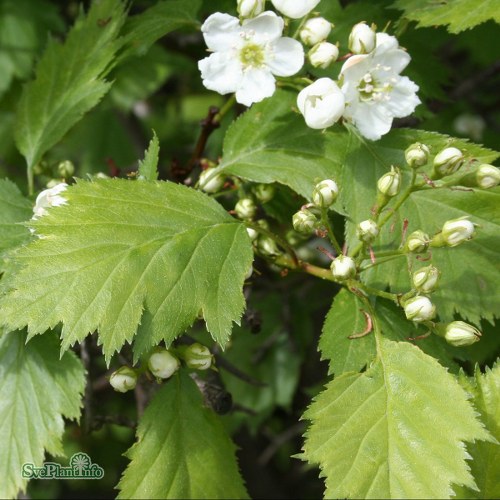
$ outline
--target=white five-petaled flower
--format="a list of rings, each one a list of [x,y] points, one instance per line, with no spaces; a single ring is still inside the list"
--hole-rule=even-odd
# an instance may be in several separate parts
[[[36,199],[35,205],[33,209],[34,217],[40,217],[48,213],[46,209],[50,207],[63,205],[67,202],[65,198],[60,194],[68,188],[68,184],[64,183],[60,183],[53,187],[40,192]]]
[[[376,48],[368,54],[356,55],[349,58],[344,64],[341,71],[342,90],[345,96],[346,106],[344,117],[353,122],[364,137],[373,140],[377,140],[391,129],[393,119],[407,116],[412,113],[421,100],[415,94],[420,88],[406,76],[399,76],[411,59],[407,52],[401,49],[396,38],[384,33],[376,33]]]
[[[254,18],[245,20],[241,24],[237,18],[223,13],[215,13],[208,17],[202,26],[202,30],[207,47],[213,53],[198,63],[205,87],[221,94],[236,93],[236,101],[248,106],[274,94],[275,88],[275,76],[290,76],[298,72],[304,64],[304,51],[301,43],[289,37],[281,37],[285,21],[269,10]]]
[[[291,18],[296,19],[300,18],[304,16],[314,9],[321,0],[272,0],[274,7],[279,11],[286,16]]]

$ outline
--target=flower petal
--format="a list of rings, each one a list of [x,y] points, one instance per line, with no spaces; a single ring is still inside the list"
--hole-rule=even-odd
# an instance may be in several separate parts
[[[388,100],[384,101],[384,106],[394,117],[401,118],[410,115],[415,109],[417,105],[421,102],[416,93],[419,89],[419,87],[407,77],[400,77],[398,82],[394,86],[392,90],[388,96]]]
[[[267,69],[248,68],[243,74],[243,78],[239,87],[236,93],[236,98],[237,102],[248,106],[255,102],[259,102],[265,98],[273,95],[275,88],[275,80],[271,72]]]
[[[301,18],[307,14],[316,7],[320,0],[272,0],[274,7],[286,16],[295,19]]]
[[[243,29],[254,42],[260,44],[271,42],[281,37],[284,26],[284,20],[272,11],[266,11],[256,17],[243,22]]]
[[[238,18],[229,15],[224,13],[216,12],[207,18],[201,28],[208,49],[215,52],[220,51],[226,51],[240,44],[241,42],[240,32],[242,31]]]
[[[238,88],[243,78],[243,73],[241,64],[238,58],[231,52],[217,52],[198,62],[198,66],[200,70],[204,85],[207,89],[216,91],[221,94],[225,94],[235,92]]]
[[[397,39],[393,36],[389,35],[386,33],[376,33],[376,43],[375,54],[380,55],[389,51],[394,50],[399,48],[399,44]]]
[[[301,43],[291,38],[285,37],[279,39],[271,44],[266,54],[266,64],[274,75],[286,77],[293,75],[301,69],[304,63],[304,50]]]
[[[390,131],[393,119],[391,115],[381,106],[373,103],[360,103],[356,108],[352,120],[362,135],[366,138],[372,140],[377,140]]]

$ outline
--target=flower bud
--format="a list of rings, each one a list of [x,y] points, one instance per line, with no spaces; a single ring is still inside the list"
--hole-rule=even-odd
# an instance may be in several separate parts
[[[418,230],[411,233],[408,237],[406,241],[406,247],[407,251],[414,253],[422,253],[426,251],[429,245],[430,239],[428,235],[420,230]]]
[[[317,44],[325,40],[328,36],[332,28],[332,24],[324,18],[319,17],[309,19],[305,22],[303,27],[300,31],[300,38],[304,44],[312,46]]]
[[[73,176],[75,172],[75,168],[73,163],[69,160],[65,160],[65,161],[60,162],[57,167],[58,172],[60,176],[66,179],[71,177]]]
[[[355,277],[356,273],[356,266],[354,261],[351,257],[340,255],[334,259],[331,264],[331,271],[334,278],[339,281],[344,281]]]
[[[436,313],[436,308],[428,298],[423,296],[417,296],[410,299],[405,303],[404,308],[405,314],[408,320],[416,322],[420,322],[427,321],[433,319]]]
[[[257,211],[257,207],[254,202],[251,198],[241,198],[237,203],[234,210],[238,217],[242,219],[250,219],[254,217]]]
[[[252,18],[257,16],[263,12],[265,8],[265,0],[237,0],[237,11],[240,17],[247,18]]]
[[[476,173],[476,181],[478,186],[483,189],[489,189],[495,187],[500,184],[500,169],[492,165],[486,164],[481,164]]]
[[[315,8],[320,1],[321,0],[272,0],[272,3],[277,10],[286,16],[293,19],[298,19],[303,17]]]
[[[443,150],[436,155],[433,162],[434,168],[434,177],[441,177],[450,175],[458,171],[462,165],[464,161],[463,153],[458,149],[454,147],[448,147]]]
[[[480,340],[481,332],[470,324],[460,321],[453,321],[446,326],[444,338],[450,344],[457,347],[468,346]]]
[[[306,209],[302,209],[293,215],[292,221],[294,229],[298,232],[304,234],[310,234],[314,231],[317,221],[316,216],[310,211]]]
[[[338,195],[339,190],[337,185],[334,181],[330,179],[326,179],[318,183],[315,187],[312,194],[312,202],[316,207],[321,208],[327,208],[331,206],[335,201]]]
[[[178,369],[180,365],[180,361],[167,350],[161,349],[151,355],[148,362],[148,367],[150,371],[155,377],[163,379],[167,379],[171,377]]]
[[[281,254],[278,247],[274,240],[269,237],[260,235],[257,241],[257,247],[259,251],[263,256],[275,257]]]
[[[111,374],[109,381],[114,390],[118,392],[124,393],[135,388],[137,381],[137,374],[133,369],[126,366],[123,366]]]
[[[315,67],[325,69],[331,64],[336,61],[339,55],[339,50],[337,46],[331,43],[327,42],[320,42],[313,47],[308,53],[308,57],[311,64]]]
[[[183,358],[187,366],[192,369],[205,370],[209,369],[212,365],[213,357],[208,347],[198,343],[193,343],[185,348],[183,352]]]
[[[379,191],[384,195],[388,197],[393,197],[399,193],[401,182],[401,174],[398,168],[391,167],[391,171],[385,174],[378,180],[377,185]]]
[[[349,36],[348,46],[350,51],[354,54],[365,54],[370,52],[375,49],[376,41],[376,35],[374,30],[364,22],[362,22],[357,24],[353,27]]]
[[[248,236],[250,237],[251,241],[253,241],[257,239],[259,233],[254,229],[252,228],[246,228]]]
[[[324,129],[329,127],[338,121],[344,112],[345,108],[345,99],[344,95],[336,83],[331,78],[320,78],[299,92],[297,99],[297,106],[304,118],[308,127],[315,129]]]
[[[430,152],[428,147],[426,145],[419,143],[414,143],[406,149],[405,154],[405,158],[408,165],[412,168],[418,168],[424,165],[428,162]]]
[[[440,276],[439,270],[435,266],[429,265],[431,266],[424,267],[414,272],[412,277],[414,286],[419,292],[425,293],[429,293],[435,290]]]
[[[223,186],[225,182],[224,176],[220,174],[214,174],[216,169],[213,167],[209,167],[201,172],[199,178],[199,186],[201,190],[207,193],[215,193],[219,191]]]
[[[356,234],[359,239],[364,242],[369,244],[378,236],[379,232],[379,228],[376,222],[371,219],[367,219],[359,223],[356,229]]]
[[[431,241],[431,246],[437,247],[446,246],[453,247],[458,245],[463,242],[472,238],[475,230],[474,224],[465,217],[451,220],[444,223],[441,233],[437,234]]]
[[[57,183],[56,185],[39,193],[36,199],[35,205],[33,209],[34,215],[36,217],[40,217],[48,213],[46,209],[54,206],[58,206],[66,204],[67,200],[60,194],[67,189],[68,185],[65,183]]]
[[[273,184],[258,184],[253,189],[255,196],[261,203],[266,203],[270,201],[274,196],[276,189]]]

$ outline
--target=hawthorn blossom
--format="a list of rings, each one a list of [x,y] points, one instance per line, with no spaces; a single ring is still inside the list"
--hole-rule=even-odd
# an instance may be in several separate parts
[[[346,104],[344,118],[353,122],[364,137],[373,140],[378,140],[383,135],[389,132],[394,118],[402,118],[412,113],[421,100],[415,94],[420,88],[406,76],[399,76],[411,59],[407,52],[401,49],[396,38],[384,33],[376,33],[376,48],[368,54],[351,56],[344,64],[341,71],[341,89],[345,96]]]
[[[64,204],[68,201],[60,194],[67,189],[68,185],[65,183],[60,183],[53,187],[40,192],[36,199],[35,205],[33,209],[34,215],[35,218],[43,216],[48,213],[46,209],[53,206],[59,206]]]
[[[247,106],[271,96],[275,90],[275,76],[291,76],[298,72],[304,64],[304,51],[301,43],[289,37],[281,37],[285,21],[269,10],[254,18],[245,20],[241,24],[237,18],[223,13],[217,13],[210,15],[202,26],[202,30],[207,47],[213,53],[198,63],[205,87],[221,94],[236,93],[236,101]]]
[[[272,0],[274,7],[279,11],[286,16],[291,18],[296,19],[303,17],[315,8],[320,1],[321,0]]]

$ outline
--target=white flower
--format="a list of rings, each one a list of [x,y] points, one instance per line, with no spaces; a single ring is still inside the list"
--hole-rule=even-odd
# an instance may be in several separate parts
[[[62,196],[60,194],[68,188],[68,184],[64,183],[60,183],[55,186],[49,189],[44,190],[37,196],[34,208],[33,207],[34,217],[40,217],[48,213],[46,209],[55,206],[59,206],[64,204],[68,201]]]
[[[307,14],[316,7],[320,0],[272,0],[274,7],[283,14],[288,17],[295,19],[301,18]]]
[[[265,7],[265,0],[237,0],[237,11],[241,17],[255,17],[263,12]]]
[[[350,34],[348,43],[349,49],[353,54],[365,54],[371,52],[375,48],[376,42],[376,35],[374,30],[364,22],[362,22],[355,25],[352,29]]]
[[[332,26],[330,22],[325,19],[321,17],[315,17],[317,18],[308,19],[305,23],[303,27],[300,32],[300,37],[303,42],[304,43],[312,46],[318,43],[323,41],[327,38],[330,33]]]
[[[324,129],[332,125],[337,122],[344,112],[344,95],[335,82],[329,78],[324,77],[317,80],[312,84],[305,88],[298,94],[297,105],[300,111],[304,117],[307,125],[311,128],[316,129]]]
[[[356,55],[349,58],[344,64],[341,71],[342,90],[345,96],[346,105],[344,117],[352,121],[364,137],[373,140],[377,140],[391,129],[393,119],[407,116],[412,113],[420,101],[416,94],[419,88],[416,84],[406,77],[400,76],[401,71],[407,66],[411,58],[404,50],[400,49],[396,38],[383,33],[377,33],[375,50],[365,55]]]
[[[331,43],[327,42],[320,42],[313,47],[308,53],[308,58],[311,64],[315,67],[326,69],[329,65],[337,60],[339,54],[339,50],[337,46]]]
[[[236,101],[248,106],[274,94],[275,88],[275,76],[290,76],[296,73],[302,68],[304,61],[304,53],[302,45],[294,39],[281,36],[285,22],[273,12],[267,11],[254,18],[243,21],[241,25],[237,18],[224,13],[217,13],[210,15],[202,26],[202,30],[207,47],[214,53],[202,60],[198,64],[205,87],[221,94],[236,93]]]

